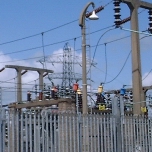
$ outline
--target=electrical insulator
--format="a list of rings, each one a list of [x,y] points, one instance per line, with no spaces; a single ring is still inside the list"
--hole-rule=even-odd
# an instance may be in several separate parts
[[[107,100],[110,101],[111,101],[111,98],[110,94],[107,94]]]
[[[77,92],[77,94],[82,94],[80,89],[78,87]]]
[[[45,98],[47,99],[45,100],[49,100],[50,98],[50,92],[46,92]]]
[[[58,91],[57,87],[54,87],[54,99],[58,99]]]
[[[39,101],[42,101],[43,97],[43,93],[42,90],[40,90],[39,95]]]
[[[133,92],[131,90],[129,93],[129,98],[130,102],[133,102]]]
[[[149,12],[149,32],[152,33],[152,9],[150,9]]]
[[[45,96],[46,100],[50,100],[50,87],[48,87],[48,91],[47,89]]]
[[[46,84],[44,82],[43,87],[44,92],[46,89]]]
[[[77,91],[79,86],[78,83],[74,83],[76,84],[73,84],[73,91],[76,92]]]
[[[101,102],[101,96],[102,95],[98,94],[97,95],[96,103],[97,105],[101,103],[100,100]]]
[[[128,98],[129,98],[127,94],[123,94],[125,95],[123,96],[126,101]]]
[[[103,91],[103,87],[101,83],[100,86],[98,88],[98,93],[102,93]]]
[[[66,96],[70,95],[70,89],[68,88],[66,88],[65,91]]]
[[[77,91],[78,97],[78,107],[81,108],[82,108],[82,94],[80,89],[78,87]]]
[[[116,26],[117,29],[120,25],[121,22],[120,15],[121,17],[120,13],[120,9],[121,11],[120,6],[120,1],[118,0],[114,0],[113,5],[114,3],[115,8],[114,9],[115,13],[114,17],[115,15],[115,22],[114,22]]]
[[[31,94],[29,90],[27,93],[27,101],[31,101]]]
[[[55,98],[55,92],[53,87],[51,90],[51,97],[54,98]]]
[[[78,94],[78,107],[81,108],[82,108],[82,94]]]

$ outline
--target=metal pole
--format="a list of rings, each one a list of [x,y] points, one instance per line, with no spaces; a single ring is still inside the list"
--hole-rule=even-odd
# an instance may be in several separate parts
[[[86,36],[85,27],[86,29],[85,24],[85,20],[87,8],[92,4],[93,8],[94,7],[94,3],[93,2],[89,2],[85,7],[82,12],[79,19],[79,26],[81,26],[82,43],[82,81],[83,85],[82,83],[83,89],[82,88],[83,92],[83,96],[82,94],[83,100],[83,106],[82,110],[83,114],[87,114],[88,113],[87,100],[87,88],[86,73]]]

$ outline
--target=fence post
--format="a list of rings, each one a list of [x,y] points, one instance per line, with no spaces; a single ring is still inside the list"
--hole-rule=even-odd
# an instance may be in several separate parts
[[[3,134],[2,131],[2,127],[3,129],[2,124],[2,118],[0,113],[0,152],[3,152],[2,147],[3,143],[3,139],[4,141],[2,134]]]
[[[124,102],[123,97],[124,96],[120,95],[120,123],[121,129],[120,127],[121,131],[121,151],[123,152],[124,150],[124,130],[123,132],[124,128],[123,130],[124,126]]]
[[[116,146],[115,144],[116,148],[116,152],[122,152],[122,146],[121,148],[122,143],[121,145],[122,141],[121,136],[121,120],[120,113],[121,115],[120,110],[120,100],[118,96],[116,96],[113,98],[112,107],[112,113],[116,121],[115,120],[116,126],[115,124],[116,129],[115,127],[116,133],[116,144],[115,142]]]
[[[4,152],[5,150],[5,121],[4,123],[5,119],[5,109],[1,109],[0,114],[0,152]]]

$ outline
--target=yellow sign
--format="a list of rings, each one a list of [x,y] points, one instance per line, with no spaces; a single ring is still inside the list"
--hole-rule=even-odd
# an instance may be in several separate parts
[[[99,105],[99,110],[106,110],[105,105],[101,106],[103,105]]]
[[[142,113],[147,112],[147,108],[145,107],[141,107],[141,112],[144,112]]]

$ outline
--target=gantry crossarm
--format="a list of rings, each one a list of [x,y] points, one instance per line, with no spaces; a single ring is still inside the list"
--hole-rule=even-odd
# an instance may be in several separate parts
[[[21,78],[22,74],[22,70],[29,71],[27,70],[34,71],[35,71],[39,73],[39,89],[42,90],[43,88],[43,79],[44,75],[43,75],[46,71],[47,75],[49,73],[53,73],[53,70],[43,69],[39,68],[29,67],[14,65],[5,65],[5,68],[12,68],[16,70],[17,72],[17,101],[18,103],[22,102],[22,83]]]
[[[5,65],[5,68],[12,68],[18,70],[18,69],[23,70],[35,71],[39,71],[43,73],[45,72],[49,73],[53,73],[53,70],[44,69],[31,67],[20,66],[16,65]]]
[[[53,55],[46,58],[44,59],[46,60],[42,59],[38,60],[38,62],[42,62],[43,64],[44,61],[48,63],[53,63],[51,64],[58,63],[63,64],[64,62],[64,60],[63,55],[53,56]],[[82,58],[78,56],[73,57],[75,58],[71,57],[75,60],[71,62],[72,61],[66,61],[70,64],[77,64],[82,65]],[[97,63],[93,61],[93,63],[90,59],[86,58],[86,64],[89,65],[90,65],[91,61],[92,63],[92,65],[97,65]]]
[[[127,4],[128,5],[132,4],[134,7],[135,4],[142,8],[148,9],[152,9],[152,3],[150,3],[138,0],[119,0],[119,1]]]
[[[145,1],[140,1],[140,7],[143,8],[148,9],[152,9],[152,3],[144,2]]]

